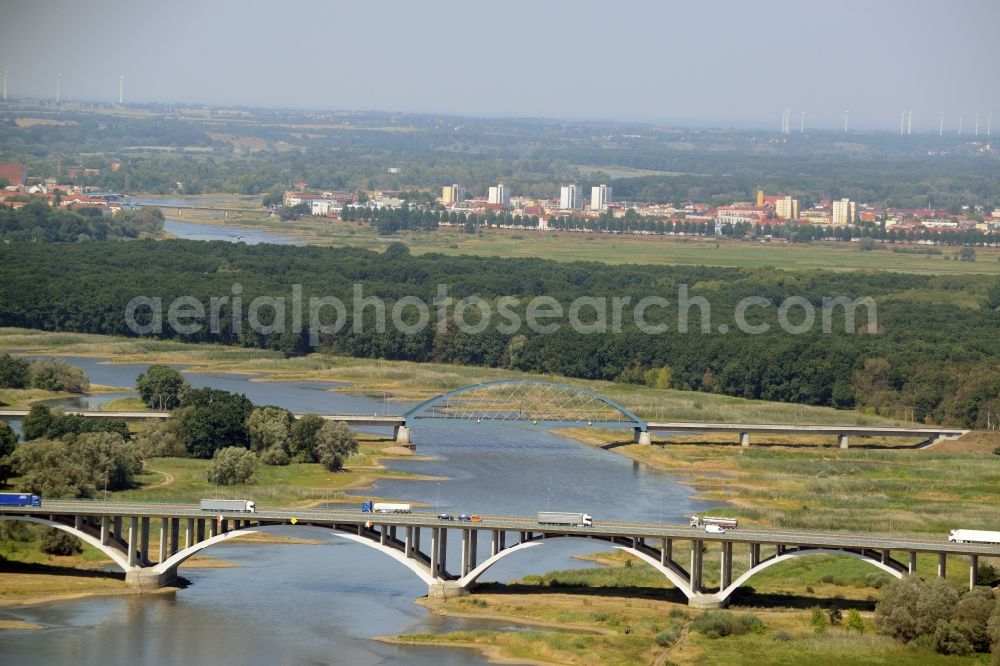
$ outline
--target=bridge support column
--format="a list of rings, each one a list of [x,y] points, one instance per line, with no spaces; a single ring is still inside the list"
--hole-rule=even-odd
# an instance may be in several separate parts
[[[470,553],[469,560],[470,570],[476,567],[477,565],[478,536],[479,530],[471,530],[470,543]]]
[[[914,551],[909,552],[908,574],[912,574],[916,573],[917,567],[917,553]]]
[[[394,426],[394,431],[393,433],[396,443],[402,445],[411,445],[411,431],[410,426],[402,425],[400,426]]]
[[[83,516],[77,515],[74,518],[74,529],[81,530],[83,526]]]
[[[469,571],[469,558],[471,542],[471,537],[470,530],[462,530],[461,541],[461,558],[460,575],[465,576]]]
[[[208,536],[213,537],[217,535],[218,531],[219,521],[216,519],[211,519],[207,521],[208,525]]]
[[[849,449],[848,439],[848,435],[844,434],[838,434],[837,441],[839,448],[844,449]]]
[[[939,553],[938,556],[937,577],[941,578],[945,578],[946,576],[947,557],[946,553]]]
[[[411,558],[413,554],[413,526],[406,526],[405,531],[404,550],[404,554],[406,558]]]
[[[140,521],[139,544],[139,558],[141,563],[146,564],[149,562],[149,547],[150,525],[150,517],[142,517]]]
[[[159,553],[158,562],[161,563],[167,559],[168,541],[168,519],[164,518],[160,518],[159,543]]]
[[[750,434],[747,432],[741,432],[739,435],[739,443],[741,447],[750,447]]]
[[[138,562],[137,555],[137,550],[139,546],[138,542],[139,538],[138,517],[131,517],[129,520],[128,537],[127,541],[128,547],[128,565],[132,567],[136,566]]]
[[[195,539],[195,543],[205,540],[205,519],[196,519]]]
[[[642,445],[651,445],[651,434],[649,431],[638,428],[633,428],[633,442]]]
[[[100,540],[102,545],[108,545],[110,538],[110,516],[102,516],[101,519],[100,536]]]
[[[125,543],[126,539],[123,533],[123,520],[121,516],[115,516],[113,519],[113,532],[114,538]]]
[[[437,578],[438,576],[439,564],[438,559],[440,535],[440,528],[431,528],[430,559],[430,571],[432,577]]]
[[[693,540],[691,545],[690,564],[690,580],[692,593],[700,593],[702,586],[702,562],[703,558],[702,547],[702,542],[699,540]]]
[[[446,574],[447,570],[446,557],[447,559],[447,547],[448,529],[443,527],[440,531],[439,537],[438,572],[436,576],[443,579]]]
[[[726,589],[732,583],[732,569],[733,547],[732,542],[722,542],[721,547],[720,576],[720,591]]]
[[[380,545],[385,546],[387,543],[388,537],[387,526],[383,525],[379,531],[379,541]]]
[[[195,543],[194,541],[195,519],[191,518],[186,519],[185,532],[185,548],[191,547]]]
[[[421,534],[422,530],[418,527],[414,527],[413,544],[413,550],[420,551],[421,545]]]
[[[750,568],[756,567],[760,562],[760,552],[761,548],[759,543],[751,543],[750,546]]]
[[[229,528],[229,520],[227,519],[223,519],[220,523],[220,532],[222,533],[226,533],[230,531]]]
[[[499,536],[500,532],[497,530],[492,530],[491,543],[491,556],[497,555],[500,549],[500,541]]]
[[[970,557],[969,582],[969,588],[970,590],[978,584],[978,555],[972,554]]]
[[[176,554],[180,550],[179,545],[179,536],[180,518],[170,518],[170,555]]]
[[[891,558],[891,554],[889,550],[882,550],[880,560],[882,564],[887,564]]]
[[[662,538],[660,562],[665,567],[672,559],[672,539],[666,538]]]

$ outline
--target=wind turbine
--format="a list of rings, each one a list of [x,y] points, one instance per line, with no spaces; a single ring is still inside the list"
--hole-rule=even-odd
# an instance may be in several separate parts
[[[56,95],[55,100],[56,104],[59,104],[61,100],[60,90],[61,86],[61,73],[58,73],[56,79]]]
[[[125,79],[124,75],[120,75],[119,98],[119,106],[123,105],[124,101],[124,83]]]
[[[5,69],[3,76],[3,101],[7,103],[8,93],[8,70]]]
[[[805,115],[806,115],[805,111],[801,111],[800,114],[800,133],[804,133],[804,127]]]
[[[942,110],[940,114],[939,131],[939,136],[943,136],[943,128],[944,118],[945,112]]]
[[[846,134],[848,131],[848,121],[850,110],[845,110],[844,115],[844,133]]]

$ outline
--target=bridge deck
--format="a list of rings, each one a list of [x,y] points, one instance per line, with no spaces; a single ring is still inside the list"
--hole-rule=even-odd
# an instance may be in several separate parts
[[[941,427],[925,428],[870,426],[775,424],[708,423],[685,422],[648,422],[647,427],[650,431],[673,432],[715,432],[785,434],[819,434],[865,436],[914,437],[959,436],[969,431],[962,429]]]
[[[59,500],[46,500],[41,507],[0,507],[0,514],[45,517],[52,515],[110,515],[158,518],[211,518],[217,515],[277,524],[288,524],[294,517],[299,524],[319,525],[363,525],[369,521],[377,525],[433,527],[444,527],[455,529],[521,531],[566,536],[592,536],[658,539],[698,540],[706,542],[724,542],[880,550],[993,556],[1000,557],[1000,545],[951,543],[944,537],[843,532],[826,532],[754,528],[730,530],[722,534],[709,534],[702,529],[685,526],[619,521],[595,521],[593,527],[539,525],[534,518],[513,516],[483,515],[481,521],[467,522],[440,520],[431,514],[372,514],[349,510],[338,511],[298,508],[265,509],[252,513],[202,511],[195,505]]]

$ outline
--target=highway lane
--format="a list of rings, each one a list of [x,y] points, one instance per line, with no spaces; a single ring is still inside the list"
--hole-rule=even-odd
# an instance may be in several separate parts
[[[480,514],[481,521],[474,522],[441,520],[431,513],[381,514],[363,513],[359,510],[331,510],[312,507],[270,509],[260,506],[255,513],[203,511],[195,504],[45,500],[41,508],[23,507],[0,507],[2,512],[44,516],[51,514],[108,515],[212,519],[219,514],[228,519],[269,521],[288,524],[293,518],[304,523],[350,524],[359,525],[369,522],[388,525],[538,532],[571,536],[638,537],[649,539],[669,538],[683,540],[697,539],[708,542],[727,542],[905,551],[975,554],[1000,557],[1000,545],[949,543],[946,536],[877,534],[850,532],[825,532],[754,527],[729,530],[722,534],[708,534],[703,529],[680,525],[595,520],[593,527],[539,525],[534,517]]]

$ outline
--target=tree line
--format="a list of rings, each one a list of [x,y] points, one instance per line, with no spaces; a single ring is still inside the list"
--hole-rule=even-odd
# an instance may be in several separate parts
[[[135,238],[160,234],[163,229],[164,216],[160,208],[147,208],[139,210],[121,210],[109,215],[99,208],[70,209],[50,206],[44,201],[30,200],[21,208],[0,207],[0,241],[14,241],[40,243],[96,241]]]
[[[352,248],[258,246],[173,240],[50,246],[14,245],[0,247],[0,325],[129,335],[124,306],[136,295],[160,296],[167,305],[178,296],[192,296],[207,306],[212,297],[229,296],[236,281],[242,286],[243,309],[258,296],[291,296],[291,284],[302,285],[302,298],[335,296],[350,304],[355,284],[390,304],[409,295],[432,304],[441,284],[455,300],[475,296],[494,306],[503,296],[517,297],[518,330],[465,333],[451,322],[406,334],[392,326],[378,331],[373,308],[361,310],[357,330],[350,306],[339,330],[318,336],[318,347],[311,346],[307,327],[294,331],[287,306],[284,332],[251,331],[244,311],[235,327],[231,303],[221,308],[218,333],[207,328],[182,337],[167,326],[159,335],[198,342],[218,342],[303,354],[315,350],[358,357],[448,362],[635,383],[653,381],[676,388],[758,399],[862,409],[897,417],[976,427],[993,423],[1000,410],[1000,350],[993,342],[1000,327],[1000,286],[988,276],[948,276],[676,266],[612,266],[594,263],[411,254],[394,250],[383,254]],[[538,295],[554,297],[565,310],[576,297],[626,298],[621,329],[579,333],[566,326],[546,335],[534,332],[524,323],[527,300]],[[799,335],[781,330],[776,307],[790,296],[800,296],[819,311],[823,298],[872,298],[877,306],[877,330],[867,331],[863,319],[848,331],[843,309],[834,310],[829,334],[815,326]],[[701,330],[701,307],[691,309],[692,324],[687,332],[678,331],[677,311],[679,286],[708,303],[709,330]],[[746,297],[763,298],[768,306],[753,309],[753,323],[771,327],[765,335],[739,332],[734,316],[738,303]],[[667,326],[663,332],[645,333],[634,322],[634,306],[650,294],[667,298],[672,307],[647,309],[646,323]],[[263,321],[270,324],[271,310],[264,309]],[[581,318],[595,321],[590,310]]]

